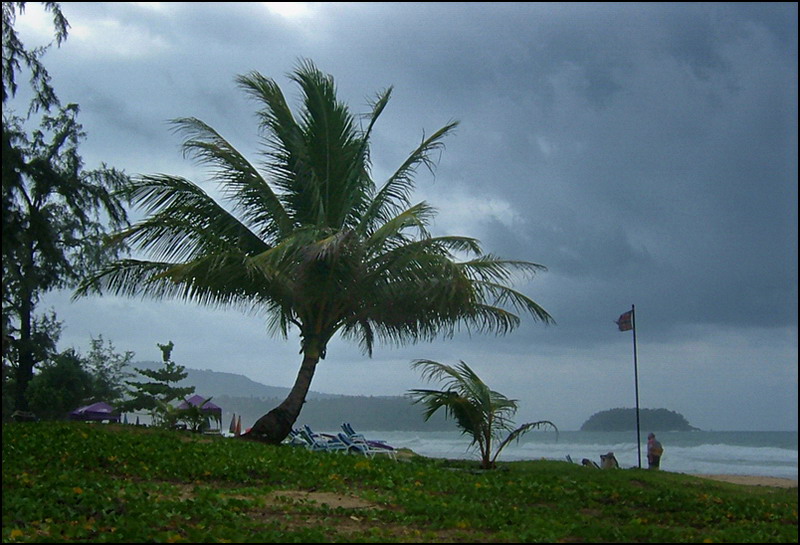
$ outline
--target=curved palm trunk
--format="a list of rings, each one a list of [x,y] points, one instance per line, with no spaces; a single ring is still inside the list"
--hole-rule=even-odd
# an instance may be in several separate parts
[[[275,445],[281,443],[289,434],[302,409],[314,375],[316,366],[320,359],[318,350],[307,350],[304,355],[303,361],[294,385],[286,399],[277,407],[258,419],[250,431],[242,437]]]
[[[481,469],[493,469],[496,465],[491,457],[491,447],[492,437],[491,432],[492,420],[490,417],[489,425],[480,431],[482,434],[482,442],[480,443],[481,453]]]

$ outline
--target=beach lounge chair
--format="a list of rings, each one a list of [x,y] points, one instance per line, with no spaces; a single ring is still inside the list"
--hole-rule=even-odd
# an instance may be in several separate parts
[[[311,436],[319,440],[327,441],[331,441],[337,443],[340,441],[336,435],[322,432],[316,432],[311,429],[308,425],[304,425],[304,430]]]
[[[385,455],[396,460],[396,453],[395,449],[379,448],[374,447],[365,441],[353,441],[347,434],[340,432],[338,435],[338,439],[347,446],[348,453],[359,453],[371,458],[377,455]]]
[[[329,452],[336,451],[344,451],[348,449],[347,445],[345,444],[337,438],[333,437],[329,438],[315,433],[306,425],[303,429],[299,430],[299,435],[307,444],[308,449],[314,451],[325,451]]]
[[[584,466],[596,469],[600,469],[600,468],[597,463],[589,459],[585,458],[581,462],[583,466]]]
[[[310,446],[308,441],[303,437],[301,431],[298,429],[292,429],[287,437],[282,443],[292,446],[306,447],[307,448]]]
[[[362,442],[366,443],[373,448],[384,449],[394,451],[394,447],[387,444],[384,440],[374,439],[368,439],[362,434],[355,431],[349,422],[342,423],[342,429],[347,436],[353,441],[357,443]]]
[[[344,422],[341,426],[344,433],[348,435],[351,439],[355,440],[359,440],[366,441],[366,437],[362,434],[355,432],[352,426],[349,422]]]
[[[601,461],[601,469],[615,469],[620,467],[617,460],[615,457],[613,452],[609,452],[604,455],[600,455]]]

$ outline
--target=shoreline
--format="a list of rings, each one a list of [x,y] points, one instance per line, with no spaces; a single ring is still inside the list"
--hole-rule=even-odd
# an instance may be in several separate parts
[[[713,474],[687,474],[700,478],[736,484],[752,486],[763,486],[785,488],[798,488],[798,480],[794,479],[778,477],[740,475]]]
[[[679,474],[692,476],[694,477],[728,483],[751,486],[759,486],[783,488],[798,488],[798,480],[790,478],[752,475],[724,474],[705,474],[695,473],[673,472]],[[421,455],[408,448],[399,448],[397,451],[399,457],[408,458]],[[669,472],[669,470],[661,470],[665,472]]]

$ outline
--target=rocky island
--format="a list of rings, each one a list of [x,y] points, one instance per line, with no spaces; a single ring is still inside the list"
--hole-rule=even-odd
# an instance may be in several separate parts
[[[595,413],[582,424],[580,431],[629,431],[636,430],[636,408],[616,408]],[[698,431],[699,429],[689,424],[685,417],[679,413],[662,408],[657,409],[639,409],[639,420],[640,428],[650,431]]]

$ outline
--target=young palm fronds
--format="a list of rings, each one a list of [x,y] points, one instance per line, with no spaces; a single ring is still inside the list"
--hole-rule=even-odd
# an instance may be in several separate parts
[[[423,380],[429,381],[438,380],[443,382],[442,390],[420,389],[409,390],[408,394],[415,402],[425,404],[424,417],[426,421],[440,409],[444,409],[447,417],[453,418],[463,434],[471,436],[470,446],[477,446],[480,454],[482,469],[493,469],[496,465],[496,460],[503,448],[531,429],[549,427],[558,432],[557,428],[551,421],[540,421],[527,423],[515,428],[511,420],[518,408],[517,400],[511,399],[489,388],[471,368],[462,360],[456,367],[425,359],[412,361],[412,368],[421,370]],[[493,445],[500,440],[496,448],[493,454]],[[508,435],[500,441],[503,431]]]

